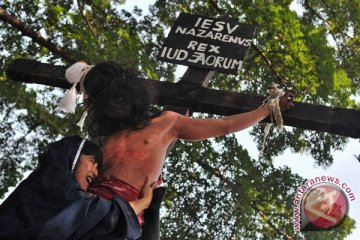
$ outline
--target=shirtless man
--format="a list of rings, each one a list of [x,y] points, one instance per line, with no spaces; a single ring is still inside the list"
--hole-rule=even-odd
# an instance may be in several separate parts
[[[139,191],[144,184],[145,176],[149,175],[152,181],[156,181],[160,175],[164,162],[167,148],[174,140],[179,139],[198,141],[239,131],[248,127],[252,126],[265,118],[269,115],[269,107],[265,106],[256,110],[242,114],[234,115],[219,119],[214,118],[202,119],[198,119],[190,118],[174,112],[163,112],[159,117],[153,118],[145,128],[134,131],[133,129],[126,129],[115,133],[107,137],[103,148],[104,154],[104,169],[102,176],[114,177],[132,185]],[[114,151],[112,149],[119,149]]]
[[[169,145],[176,139],[180,139],[197,141],[233,133],[252,126],[270,115],[269,105],[267,105],[252,111],[225,117],[220,119],[211,118],[201,119],[190,118],[177,113],[168,111],[157,115],[153,113],[143,82],[137,75],[114,62],[104,62],[96,65],[88,72],[81,85],[88,97],[85,101],[85,106],[88,113],[87,125],[89,133],[92,137],[103,137],[103,169],[100,180],[92,186],[92,192],[109,198],[114,194],[119,194],[129,201],[134,199],[127,199],[124,192],[133,192],[132,198],[136,197],[136,192],[139,193],[148,175],[151,182],[156,182],[159,178]],[[280,106],[282,111],[294,106],[287,92],[280,100]]]

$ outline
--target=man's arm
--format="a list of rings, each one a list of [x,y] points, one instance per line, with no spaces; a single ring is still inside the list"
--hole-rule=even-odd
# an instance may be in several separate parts
[[[255,110],[225,117],[218,119],[214,118],[196,119],[187,117],[174,112],[169,112],[165,113],[165,118],[167,118],[171,127],[170,128],[170,134],[173,139],[198,140],[204,140],[213,137],[222,136],[242,130],[254,125],[269,116],[270,112],[269,105],[266,105]],[[280,99],[279,103],[281,111],[285,111],[293,106],[293,98],[295,93],[291,91],[287,91]]]
[[[213,118],[201,118],[203,119],[190,118],[174,112],[167,112],[166,115],[169,119],[173,126],[171,130],[171,134],[173,138],[189,140],[202,140],[207,139],[213,137],[221,136],[236,132],[247,128],[254,125],[262,120],[268,116],[270,112],[268,105],[249,112],[233,115],[225,117],[219,119]]]

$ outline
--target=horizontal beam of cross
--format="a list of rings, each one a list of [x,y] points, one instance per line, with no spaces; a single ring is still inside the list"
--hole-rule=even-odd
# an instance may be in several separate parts
[[[147,87],[153,100],[153,104],[162,105],[167,105],[190,108],[194,112],[210,113],[220,115],[229,115],[249,111],[254,109],[261,105],[264,97],[248,94],[209,89],[195,83],[185,82],[174,83],[144,79]],[[290,126],[319,131],[355,138],[360,138],[360,111],[351,109],[337,108],[305,103],[295,102],[295,107],[284,113],[283,116],[285,125]],[[70,88],[71,86],[65,79],[66,66],[56,66],[49,64],[40,63],[32,60],[27,60],[19,59],[10,64],[7,70],[8,77],[15,81],[27,83],[33,83],[62,88]],[[264,120],[269,122],[269,119]]]

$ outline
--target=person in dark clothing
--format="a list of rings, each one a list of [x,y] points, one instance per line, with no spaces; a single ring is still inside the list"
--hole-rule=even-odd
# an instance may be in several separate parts
[[[152,188],[148,180],[144,183],[143,196],[138,202],[130,203],[118,196],[114,197],[111,201],[85,192],[91,183],[98,175],[98,167],[101,167],[102,155],[100,148],[94,144],[78,136],[70,136],[50,144],[48,150],[43,154],[39,156],[39,165],[12,193],[0,206],[0,239],[111,239],[138,239],[141,235],[141,228],[137,220],[136,212],[144,210],[149,204],[152,197]]]

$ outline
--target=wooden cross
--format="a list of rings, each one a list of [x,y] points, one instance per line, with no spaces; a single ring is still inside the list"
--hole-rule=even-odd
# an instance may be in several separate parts
[[[212,72],[205,69],[190,67],[179,82],[175,83],[145,79],[145,85],[149,92],[152,99],[153,104],[164,106],[169,105],[177,108],[181,108],[182,113],[189,109],[193,112],[198,112],[222,115],[228,115],[250,111],[260,106],[265,97],[249,94],[231,92],[219,90],[209,89],[205,87],[212,76]],[[307,103],[295,102],[295,107],[283,113],[284,125],[306,129],[330,133],[353,138],[360,138],[360,111],[358,110],[330,107],[319,105],[315,105]],[[65,78],[65,74],[66,66],[59,66],[37,62],[38,61],[19,59],[11,63],[6,71],[9,78],[15,81],[26,83],[33,83],[68,89],[72,86]],[[264,121],[269,123],[269,117]]]
[[[200,54],[211,53],[216,60],[211,69],[216,71],[225,69],[225,57],[245,59],[246,47],[250,40],[251,26],[238,23],[237,19],[226,18],[216,19],[182,13],[176,21],[162,49],[159,54],[159,58],[179,63],[185,59],[185,55],[199,56]],[[245,112],[258,108],[262,103],[265,97],[254,95],[217,90],[205,88],[214,73],[192,60],[190,66],[180,81],[176,83],[144,79],[146,87],[150,94],[153,104],[167,106],[164,110],[172,110],[184,114],[191,115],[191,111],[221,115],[228,115]],[[360,110],[338,108],[295,102],[295,107],[283,113],[284,125],[325,132],[355,138],[360,138]],[[7,73],[10,79],[26,83],[34,83],[63,88],[70,88],[71,84],[65,79],[66,66],[56,66],[29,60],[18,59],[8,66]],[[171,47],[178,48],[178,52],[167,57],[165,45],[168,51]],[[227,71],[235,73],[237,69],[227,69]],[[268,117],[264,122],[270,122]],[[185,46],[177,47],[185,43]],[[223,49],[222,44],[227,45]]]

